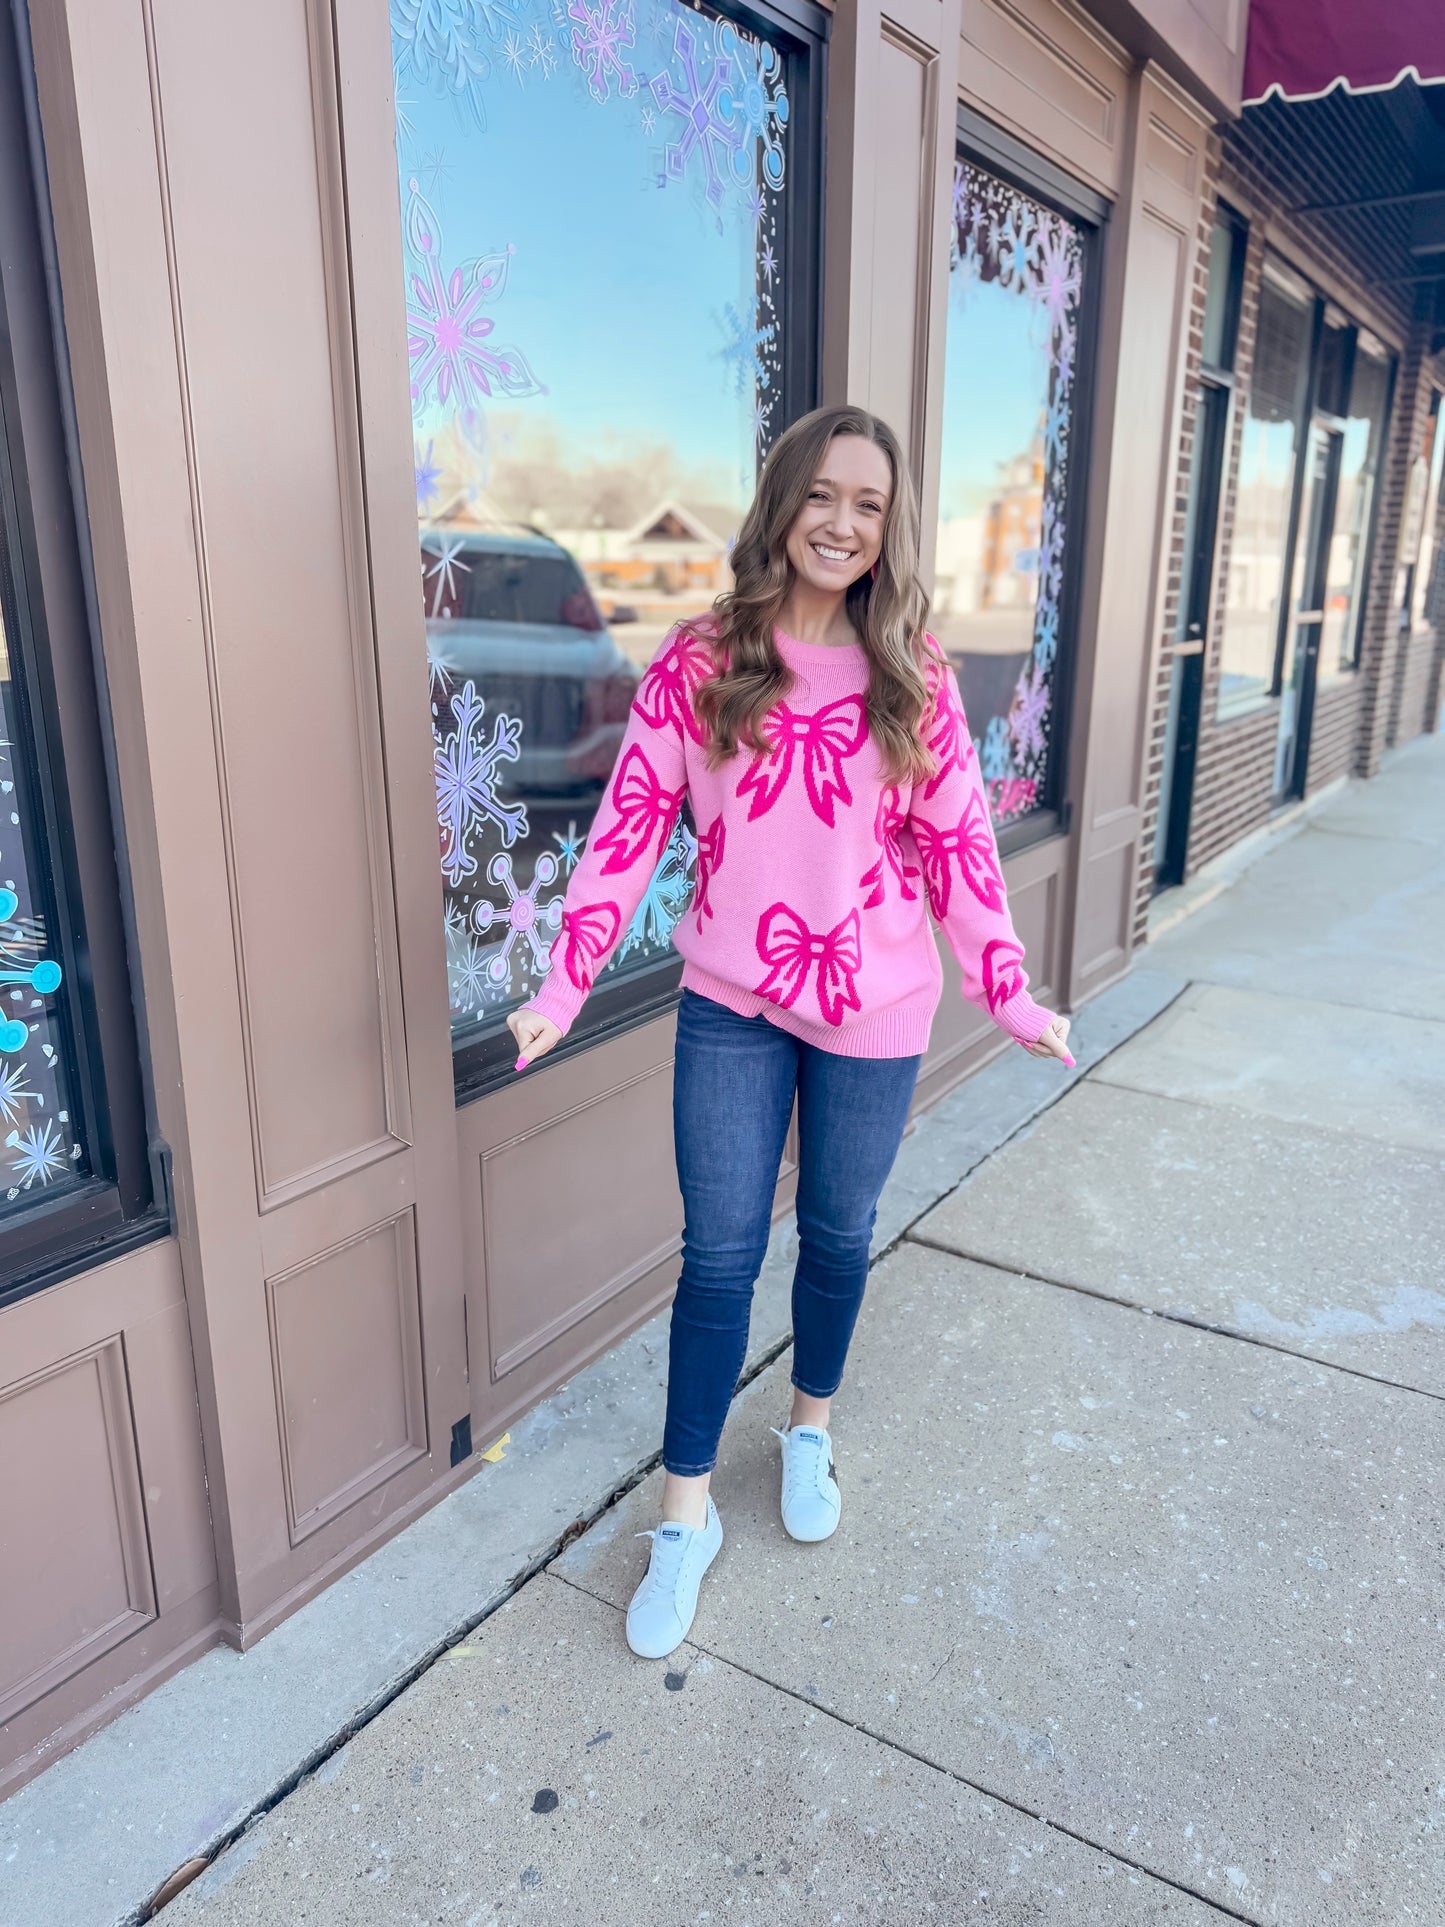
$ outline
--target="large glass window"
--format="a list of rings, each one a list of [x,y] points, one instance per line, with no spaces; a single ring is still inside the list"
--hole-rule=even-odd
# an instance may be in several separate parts
[[[1419,545],[1410,580],[1409,605],[1411,628],[1418,629],[1427,622],[1440,622],[1441,616],[1438,580],[1442,549],[1437,540],[1442,496],[1442,469],[1445,465],[1445,398],[1436,395],[1430,421],[1430,454],[1421,509]]]
[[[504,4],[391,0],[422,594],[427,626],[453,1039],[484,1076],[505,1053],[499,1018],[537,989],[560,917],[561,896],[609,776],[641,671],[675,619],[704,609],[728,580],[728,552],[770,438],[813,402],[815,217],[811,42],[797,25],[760,32],[717,11],[666,0],[509,0]],[[694,840],[683,820],[579,1032],[648,1007],[676,981],[670,934],[689,897]]]
[[[934,627],[956,668],[997,827],[1050,807],[1056,795],[1060,665],[1067,622],[1069,533],[1076,513],[1073,486],[1088,226],[966,157],[955,164]]]
[[[1161,889],[1184,880],[1202,699],[1204,653],[1212,600],[1219,506],[1232,395],[1247,234],[1244,222],[1221,202],[1212,228],[1202,338],[1199,396],[1189,474],[1183,560],[1175,632],[1170,651],[1170,682],[1155,840],[1155,883]]]
[[[1259,295],[1254,362],[1241,438],[1222,629],[1219,711],[1221,718],[1256,704],[1271,688],[1278,644],[1297,453],[1307,399],[1315,303],[1310,290],[1280,266],[1268,264]]]
[[[23,23],[8,15],[0,31],[0,1305],[165,1229],[153,1197],[136,1040],[116,878],[115,837],[107,806],[99,712],[82,574],[84,556],[71,493],[66,443],[68,392],[57,356],[48,219],[31,167],[25,127],[35,101]]]
[[[1369,537],[1390,395],[1392,368],[1385,350],[1362,332],[1355,341],[1348,406],[1340,433],[1337,489],[1332,530],[1326,557],[1319,663],[1321,679],[1329,679],[1357,666],[1369,561]]]

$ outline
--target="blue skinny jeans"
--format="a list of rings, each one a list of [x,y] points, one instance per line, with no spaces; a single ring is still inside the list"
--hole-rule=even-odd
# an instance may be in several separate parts
[[[865,1286],[877,1202],[901,1141],[921,1058],[851,1058],[824,1051],[785,1032],[762,1015],[746,1019],[710,999],[684,990],[678,1014],[674,1085],[675,1157],[685,1210],[682,1272],[672,1310],[663,1464],[673,1475],[696,1476],[714,1469],[723,1423],[744,1361],[754,1284],[766,1254],[776,1180],[795,1097],[798,1105],[800,1155],[796,1209],[800,1250],[792,1288],[793,1386],[822,1399],[837,1391]]]

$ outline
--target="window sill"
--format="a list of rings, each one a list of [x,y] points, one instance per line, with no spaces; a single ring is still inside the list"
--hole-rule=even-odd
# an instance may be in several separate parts
[[[1222,705],[1216,709],[1214,726],[1219,728],[1254,718],[1278,706],[1279,697],[1266,691],[1254,696],[1242,697],[1226,706]]]

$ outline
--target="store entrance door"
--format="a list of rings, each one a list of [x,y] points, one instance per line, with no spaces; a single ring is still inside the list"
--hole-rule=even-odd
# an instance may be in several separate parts
[[[1324,599],[1343,438],[1335,419],[1316,417],[1311,427],[1298,524],[1299,531],[1279,681],[1281,702],[1273,783],[1274,800],[1279,803],[1304,795],[1324,609]]]

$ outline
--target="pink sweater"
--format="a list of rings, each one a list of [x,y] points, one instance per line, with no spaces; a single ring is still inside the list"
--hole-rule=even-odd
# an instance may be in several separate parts
[[[777,632],[777,647],[795,682],[764,731],[776,749],[768,758],[744,750],[710,770],[692,696],[714,667],[706,644],[682,630],[669,637],[639,688],[616,768],[569,886],[548,977],[529,1007],[566,1031],[633,917],[684,800],[689,797],[698,836],[694,895],[672,938],[684,961],[683,984],[747,1017],[759,1014],[823,1050],[858,1057],[911,1056],[925,1051],[943,980],[927,912],[937,918],[961,966],[964,994],[1020,1043],[1035,1043],[1053,1017],[1029,997],[1021,947],[1012,926],[988,807],[955,678],[946,671],[926,737],[939,765],[934,776],[914,785],[889,783],[866,726],[867,659],[861,647],[807,644]]]

